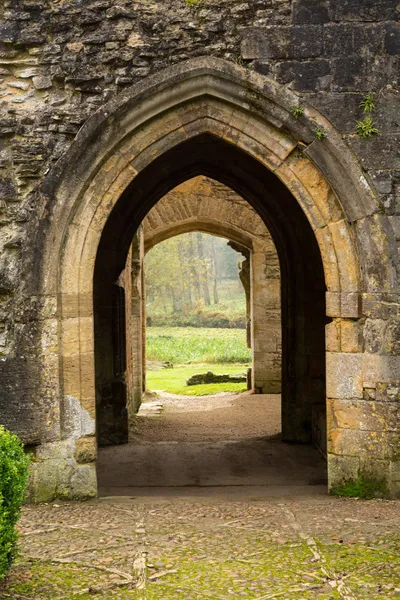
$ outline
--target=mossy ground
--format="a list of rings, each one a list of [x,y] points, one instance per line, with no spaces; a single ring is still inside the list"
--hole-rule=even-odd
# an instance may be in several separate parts
[[[135,501],[118,503],[98,502],[27,507],[21,522],[21,553],[10,575],[0,590],[0,598],[40,600],[53,599],[83,600],[96,599],[185,600],[244,598],[255,600],[282,598],[286,600],[334,600],[346,597],[363,600],[391,600],[400,596],[400,536],[399,531],[400,503],[381,501],[365,502],[324,497],[299,502],[254,500],[223,503],[217,499],[161,501],[153,503]],[[136,559],[143,556],[147,566],[139,573]],[[137,588],[138,576],[144,583],[144,589]]]

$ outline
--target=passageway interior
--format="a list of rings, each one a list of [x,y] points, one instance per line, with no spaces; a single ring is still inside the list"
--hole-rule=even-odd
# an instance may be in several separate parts
[[[293,196],[277,177],[255,160],[230,144],[208,135],[203,135],[177,146],[156,159],[138,175],[116,204],[103,232],[95,267],[94,287],[97,430],[99,443],[98,474],[100,495],[136,494],[135,490],[164,487],[242,486],[321,485],[325,479],[325,463],[323,457],[326,441],[325,378],[325,283],[320,252],[310,225]],[[139,403],[131,393],[133,388],[142,395],[145,377],[129,379],[130,361],[143,362],[144,346],[131,347],[132,333],[140,324],[131,317],[135,314],[132,289],[139,285],[140,249],[143,242],[138,234],[141,222],[161,198],[179,185],[198,176],[206,176],[230,188],[253,208],[267,227],[279,256],[282,348],[281,395],[260,393],[262,388],[236,395],[210,396],[200,406],[196,398],[163,397],[164,410],[158,413],[157,404],[147,413],[144,405],[138,416],[133,416]],[[131,265],[133,275],[126,286],[126,264]],[[265,305],[265,321],[268,321],[268,306]]]
[[[280,395],[257,395],[246,392],[241,394],[226,394],[202,397],[178,396],[161,397],[163,411],[147,410],[139,412],[135,434],[128,445],[107,447],[100,450],[98,472],[100,493],[105,496],[134,495],[182,494],[227,493],[242,488],[241,492],[269,494],[279,492],[296,493],[320,493],[326,489],[326,465],[322,455],[311,445],[282,444],[280,431],[281,427]]]

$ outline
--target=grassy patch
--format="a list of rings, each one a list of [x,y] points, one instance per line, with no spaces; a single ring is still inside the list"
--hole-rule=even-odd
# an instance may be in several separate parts
[[[239,363],[248,364],[251,360],[251,351],[247,347],[245,330],[233,329],[204,328],[200,329],[188,327],[187,328],[177,327],[169,328],[147,327],[147,360],[169,361],[175,364],[192,363],[207,363],[211,364],[232,363]]]
[[[176,394],[199,396],[209,395],[224,392],[241,392],[247,389],[246,383],[228,383],[206,384],[191,386],[186,386],[186,380],[193,375],[199,373],[207,371],[210,366],[203,364],[197,364],[190,366],[179,366],[172,369],[163,369],[155,371],[148,371],[147,376],[147,388],[150,390],[158,390]],[[213,373],[222,374],[226,373],[235,374],[243,373],[248,366],[242,364],[230,365],[218,364],[220,365],[213,365],[212,369]]]

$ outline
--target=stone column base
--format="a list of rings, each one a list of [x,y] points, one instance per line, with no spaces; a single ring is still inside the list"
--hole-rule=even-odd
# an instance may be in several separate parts
[[[76,440],[72,439],[41,445],[37,447],[32,457],[28,487],[27,501],[32,503],[47,502],[55,499],[74,500],[84,500],[97,497],[97,482],[95,458],[96,454],[96,443],[94,437],[85,437]]]

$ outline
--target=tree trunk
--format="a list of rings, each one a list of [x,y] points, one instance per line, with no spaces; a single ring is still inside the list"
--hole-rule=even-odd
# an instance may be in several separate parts
[[[201,299],[201,282],[198,262],[193,242],[193,234],[190,233],[188,237],[188,259],[190,270],[190,279],[194,289],[194,295],[197,302]]]
[[[191,291],[191,269],[190,262],[187,257],[186,246],[181,238],[178,243],[179,253],[180,258],[182,267],[181,270],[181,285],[182,305],[182,309],[184,309],[184,312],[190,311],[193,307]]]
[[[215,249],[214,238],[211,238],[211,245],[213,264],[213,297],[214,303],[215,305],[219,303],[218,284],[218,266],[216,253]]]
[[[198,253],[200,261],[201,275],[201,280],[203,295],[203,299],[206,306],[208,306],[211,304],[208,283],[207,263],[204,254],[203,236],[202,233],[197,233],[197,243]]]

